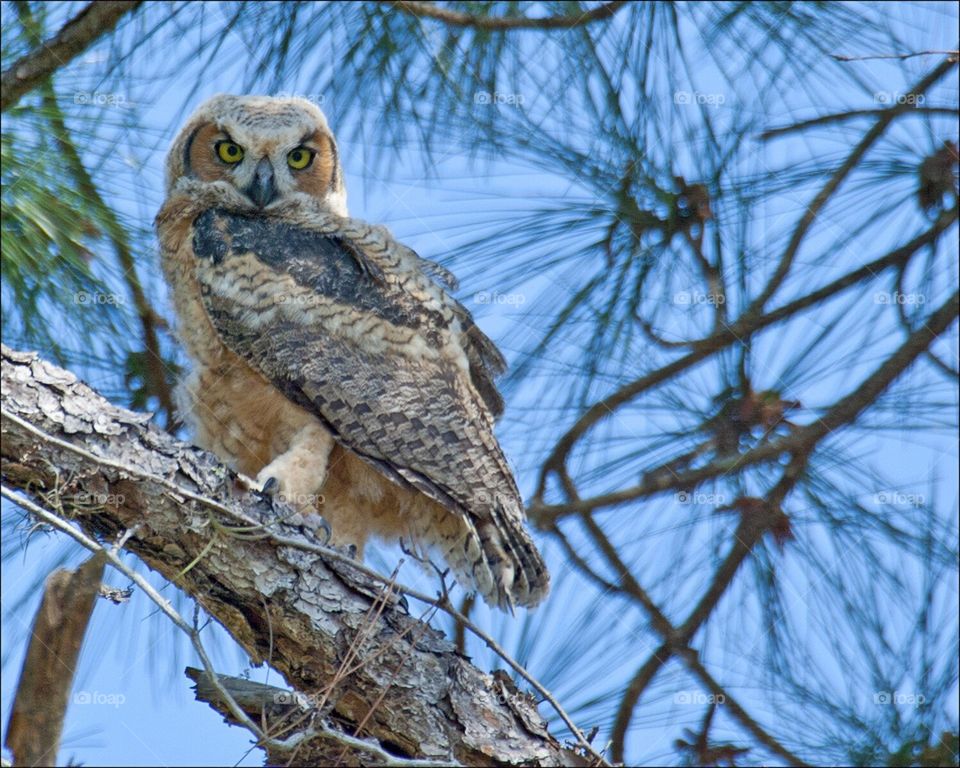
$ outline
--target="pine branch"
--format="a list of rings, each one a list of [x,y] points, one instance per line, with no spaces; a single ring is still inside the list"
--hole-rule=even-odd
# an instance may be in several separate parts
[[[714,354],[763,330],[786,320],[864,281],[874,279],[884,270],[906,264],[914,254],[934,242],[958,220],[958,208],[953,208],[942,213],[930,228],[892,251],[791,302],[759,316],[743,315],[727,327],[708,337],[691,343],[690,352],[631,382],[590,406],[557,442],[541,469],[537,492],[531,505],[530,516],[549,528],[550,520],[561,516],[590,510],[599,506],[618,504],[675,487],[685,487],[684,482],[702,482],[694,477],[682,476],[675,485],[664,479],[593,498],[574,502],[569,505],[547,505],[540,502],[550,472],[561,472],[576,443],[594,427],[608,416],[640,395],[672,379],[678,374],[699,364]],[[708,467],[704,479],[714,476]]]
[[[903,60],[919,56],[936,55],[947,55],[956,61],[960,55],[960,51],[954,50],[941,50],[926,50],[914,52],[898,54],[880,54],[856,56],[851,56],[836,54],[831,54],[832,58],[840,62],[849,62],[880,59],[884,59]]]
[[[503,31],[517,29],[568,29],[611,17],[628,3],[624,0],[614,0],[591,10],[577,14],[550,16],[538,18],[522,17],[505,17],[483,16],[458,11],[439,6],[435,3],[421,2],[417,0],[381,0],[381,4],[419,18],[429,18],[441,21],[450,26],[467,27],[483,30]]]
[[[0,77],[0,111],[5,111],[16,104],[22,96],[45,81],[58,69],[68,64],[102,36],[111,32],[122,18],[140,5],[142,0],[123,1],[106,0],[92,2],[65,24],[57,34],[17,60]]]
[[[787,277],[806,237],[821,212],[846,179],[859,165],[864,156],[898,116],[914,108],[913,99],[906,99],[882,114],[864,135],[837,170],[831,176],[805,209],[772,275],[764,288],[746,311],[747,316],[760,315],[766,304],[777,292]],[[907,93],[911,96],[921,96],[958,64],[956,57],[948,57],[916,83]]]
[[[159,316],[148,299],[137,274],[135,260],[126,231],[117,215],[101,196],[93,179],[87,170],[71,136],[51,82],[42,85],[43,103],[52,127],[54,137],[78,191],[87,202],[102,224],[113,247],[121,269],[121,276],[129,291],[140,323],[145,365],[145,377],[148,391],[157,397],[159,409],[163,413],[165,428],[172,433],[179,427],[176,417],[172,385],[174,373],[168,369],[162,355],[157,326]]]

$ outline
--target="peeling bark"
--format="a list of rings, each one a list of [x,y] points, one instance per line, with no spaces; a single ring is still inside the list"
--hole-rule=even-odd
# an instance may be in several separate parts
[[[328,764],[348,750],[341,764],[376,764],[385,760],[330,736],[332,727],[346,735],[375,739],[380,748],[395,756],[476,765],[584,765],[586,759],[551,738],[533,697],[470,664],[443,634],[408,614],[403,599],[383,600],[384,584],[348,564],[318,553],[279,544],[271,538],[248,539],[228,534],[221,526],[237,525],[221,508],[254,520],[275,521],[268,502],[238,485],[235,475],[207,453],[178,441],[149,423],[149,416],[114,406],[69,373],[37,357],[2,347],[2,474],[4,485],[20,490],[101,541],[112,542],[127,534],[123,547],[194,598],[242,645],[254,663],[269,663],[294,690],[314,700],[328,688],[352,648],[359,649],[358,667],[336,683],[324,708],[310,715],[323,720],[325,731],[305,741],[292,731],[278,737],[297,747],[286,752],[274,742],[268,754],[271,761],[300,765]],[[285,537],[309,541],[297,526],[271,522],[270,529]],[[370,610],[375,601],[384,604],[380,613]],[[198,495],[216,501],[205,505]],[[363,720],[362,733],[353,734]]]

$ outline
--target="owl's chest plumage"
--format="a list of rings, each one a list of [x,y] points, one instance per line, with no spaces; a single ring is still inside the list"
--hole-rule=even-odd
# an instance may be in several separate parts
[[[312,415],[286,398],[259,373],[226,346],[211,321],[203,302],[201,282],[197,278],[198,258],[193,246],[192,221],[188,218],[170,220],[161,232],[163,270],[169,285],[177,319],[177,334],[192,361],[192,372],[178,386],[177,398],[182,416],[193,429],[198,444],[230,461],[238,471],[253,476],[285,447],[293,434],[305,424],[316,420]],[[233,279],[235,290],[243,290],[243,275]],[[254,274],[246,279],[258,279]]]

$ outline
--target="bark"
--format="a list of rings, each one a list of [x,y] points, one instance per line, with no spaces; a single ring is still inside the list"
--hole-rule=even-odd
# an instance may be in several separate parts
[[[82,643],[100,586],[106,559],[102,554],[95,554],[74,571],[60,568],[47,578],[42,600],[33,624],[30,642],[23,665],[9,722],[6,744],[13,756],[13,764],[19,766],[40,766],[54,764],[59,750],[62,728]]]
[[[268,744],[268,759],[293,765],[385,763],[384,755],[469,765],[516,764],[559,765],[586,764],[580,753],[563,747],[549,734],[534,699],[498,675],[488,675],[469,663],[443,634],[408,613],[405,600],[394,596],[384,600],[385,584],[340,558],[323,554],[302,528],[278,522],[266,499],[241,487],[232,473],[209,454],[178,441],[149,423],[150,416],[115,407],[68,372],[30,354],[2,348],[2,475],[4,485],[21,491],[101,542],[123,541],[123,547],[198,601],[249,654],[254,663],[269,663],[304,700],[316,704]],[[268,521],[278,536],[242,537],[228,529],[243,518]],[[354,737],[375,740],[374,749],[363,749]],[[302,541],[306,546],[290,546],[283,539]]]

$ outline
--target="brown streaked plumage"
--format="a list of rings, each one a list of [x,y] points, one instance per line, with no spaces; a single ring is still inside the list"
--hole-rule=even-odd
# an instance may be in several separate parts
[[[181,408],[195,429],[197,442],[261,483],[275,477],[284,496],[300,508],[316,508],[330,523],[335,541],[360,547],[372,535],[439,550],[462,583],[501,607],[538,604],[549,588],[547,570],[525,527],[522,502],[513,477],[492,431],[503,404],[492,380],[505,366],[499,352],[447,290],[455,285],[449,273],[396,242],[386,230],[349,218],[336,144],[320,110],[300,99],[218,96],[203,104],[180,131],[168,158],[168,197],[157,218],[165,274],[172,289],[181,338],[195,366],[180,388]]]

